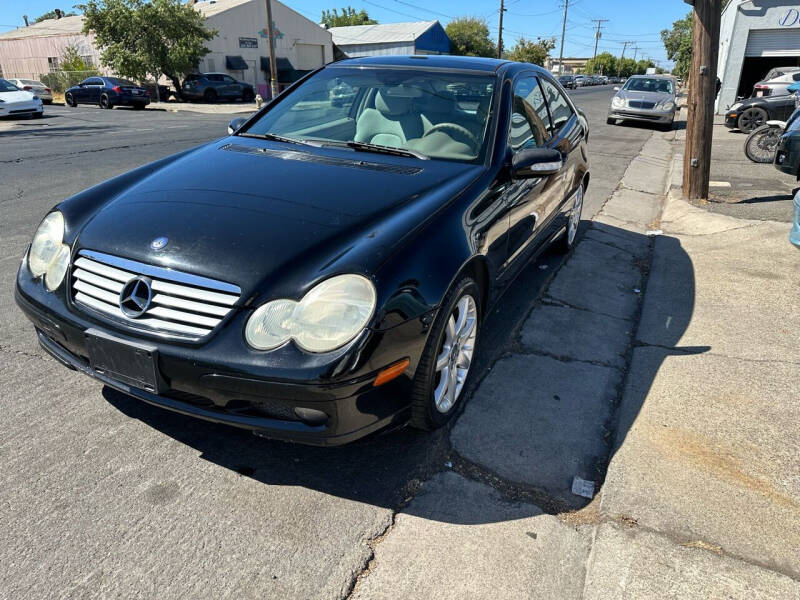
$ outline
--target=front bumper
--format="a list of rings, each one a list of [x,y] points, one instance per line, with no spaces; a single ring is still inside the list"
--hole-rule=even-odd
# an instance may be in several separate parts
[[[252,430],[261,436],[308,444],[329,446],[345,444],[383,428],[406,422],[409,416],[413,374],[427,338],[427,318],[408,321],[383,332],[367,332],[364,343],[353,347],[353,357],[343,356],[339,364],[360,362],[363,366],[353,374],[321,380],[282,377],[277,369],[250,365],[215,342],[221,337],[235,337],[243,354],[249,353],[241,340],[241,332],[220,330],[211,341],[201,346],[145,340],[157,348],[157,372],[164,382],[164,389],[158,394],[134,387],[96,370],[90,365],[86,333],[88,329],[99,331],[121,342],[140,343],[144,340],[119,331],[67,306],[63,284],[55,293],[46,292],[39,280],[33,279],[24,264],[19,271],[15,292],[16,302],[34,326],[42,348],[63,365],[90,375],[110,387],[153,405],[196,418]],[[372,386],[376,375],[383,368],[405,357],[411,358],[411,365],[405,374],[379,387]],[[238,324],[234,321],[227,326],[234,328]]]
[[[30,115],[43,112],[43,108],[41,100],[29,100],[31,101],[15,102],[6,102],[0,103],[0,117],[11,116],[9,117]]]
[[[639,109],[627,107],[616,108],[612,107],[609,112],[608,117],[612,119],[629,120],[662,124],[670,124],[674,122],[675,116],[675,111],[660,111],[653,109]]]
[[[738,120],[739,112],[730,112],[725,114],[725,120],[724,122],[725,126],[731,129],[738,128]]]

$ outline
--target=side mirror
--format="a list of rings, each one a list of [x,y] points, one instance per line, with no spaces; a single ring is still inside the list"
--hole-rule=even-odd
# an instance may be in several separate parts
[[[518,152],[512,156],[511,169],[512,177],[516,179],[541,177],[548,176],[558,173],[562,168],[564,163],[562,154],[558,150],[545,148],[532,148]]]
[[[229,122],[228,129],[228,135],[232,135],[234,133],[243,125],[247,118],[243,117],[236,117]]]
[[[618,86],[616,86],[612,89],[615,91],[620,91],[621,88]]]

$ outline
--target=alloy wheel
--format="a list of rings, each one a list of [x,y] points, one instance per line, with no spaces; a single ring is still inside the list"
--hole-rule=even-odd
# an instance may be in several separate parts
[[[445,336],[436,359],[434,385],[434,404],[438,412],[445,413],[451,410],[456,403],[463,389],[473,358],[477,333],[477,306],[473,297],[466,293],[457,303],[447,321],[445,328]]]
[[[577,189],[574,205],[569,217],[567,232],[567,241],[570,246],[574,243],[581,217],[583,198],[583,187],[582,185]]]
[[[761,126],[765,123],[766,119],[765,113],[762,109],[756,108],[745,109],[739,117],[739,129],[748,133]]]

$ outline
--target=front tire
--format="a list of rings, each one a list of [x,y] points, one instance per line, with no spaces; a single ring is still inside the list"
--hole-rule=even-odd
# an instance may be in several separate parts
[[[73,107],[77,107],[77,102],[75,102],[73,96],[69,93],[65,95],[65,102],[68,106]]]
[[[479,300],[481,296],[478,286],[471,277],[464,276],[448,292],[443,300],[417,368],[412,395],[412,413],[410,425],[418,429],[431,430],[441,427],[451,420],[458,410],[471,370],[481,319]]]
[[[757,107],[749,108],[742,112],[737,121],[737,126],[739,130],[745,133],[749,133],[761,126],[765,124],[768,119],[768,115],[766,111]]]
[[[203,94],[203,98],[204,102],[209,103],[217,103],[217,94],[215,90],[211,89],[207,89]]]
[[[744,149],[746,156],[752,161],[756,163],[773,163],[782,132],[781,128],[770,125],[764,125],[751,132],[745,142]]]
[[[616,125],[617,121],[617,119],[610,117],[608,117],[607,120],[607,124],[610,125]]]
[[[242,102],[248,103],[253,102],[254,99],[254,95],[253,91],[249,89],[245,89],[242,94],[241,98]]]

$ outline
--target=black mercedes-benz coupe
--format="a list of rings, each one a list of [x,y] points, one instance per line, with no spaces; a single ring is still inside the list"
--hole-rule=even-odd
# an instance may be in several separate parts
[[[552,75],[530,64],[462,56],[365,57],[333,63],[305,77],[247,120],[233,120],[227,137],[135,169],[64,200],[44,217],[22,261],[16,283],[16,301],[34,325],[42,347],[61,363],[148,403],[199,418],[254,430],[263,436],[333,446],[406,421],[425,430],[443,425],[458,411],[487,310],[522,267],[552,242],[567,251],[574,244],[587,183],[587,121]],[[345,82],[355,93],[334,104],[331,90]]]

